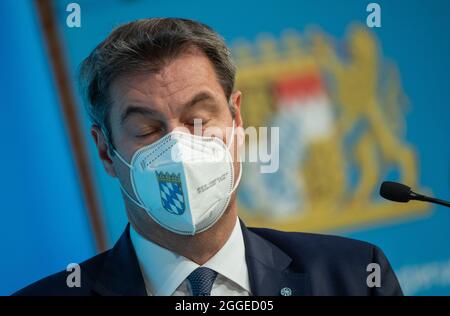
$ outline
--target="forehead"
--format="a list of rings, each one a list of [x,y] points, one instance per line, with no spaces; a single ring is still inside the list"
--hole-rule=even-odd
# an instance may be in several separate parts
[[[110,88],[110,93],[113,103],[119,109],[131,103],[147,104],[157,108],[172,107],[185,102],[196,93],[201,90],[205,90],[209,92],[217,99],[226,99],[222,88],[218,80],[212,64],[206,56],[198,50],[191,50],[180,55],[176,58],[168,62],[156,73],[146,73],[122,76],[113,81]]]

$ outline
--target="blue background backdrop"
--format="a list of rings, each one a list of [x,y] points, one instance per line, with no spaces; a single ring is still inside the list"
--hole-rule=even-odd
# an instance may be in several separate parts
[[[82,195],[54,81],[33,2],[26,0],[0,1],[0,30],[2,37],[0,84],[1,120],[0,128],[2,137],[1,155],[3,171],[0,194],[2,199],[0,230],[0,294],[8,294],[50,273],[64,269],[71,262],[79,262],[97,253]],[[407,132],[406,140],[414,145],[418,151],[420,184],[433,189],[434,195],[449,199],[450,195],[450,127],[448,123],[450,116],[450,41],[448,37],[450,2],[445,0],[419,1],[396,0],[392,1],[377,1],[382,7],[382,27],[373,30],[380,42],[384,56],[395,61],[400,71],[403,88],[412,105],[406,117]],[[162,16],[173,16],[197,19],[213,27],[230,43],[238,38],[254,39],[259,34],[267,32],[278,36],[284,29],[291,28],[303,32],[308,25],[318,25],[326,33],[337,38],[344,38],[347,27],[353,22],[365,23],[367,1],[356,0],[338,1],[324,0],[230,1],[214,4],[210,1],[145,1],[141,0],[75,1],[81,5],[81,28],[66,27],[66,5],[73,1],[57,0],[54,4],[70,74],[75,79],[79,63],[117,25],[138,18]],[[383,249],[400,277],[407,294],[450,294],[450,212],[442,207],[434,207],[431,216],[358,230],[334,232],[375,243]],[[106,175],[95,153],[92,141],[89,141],[90,158],[103,213],[109,246],[113,244],[123,230],[126,219],[117,183]],[[411,268],[414,268],[415,281],[409,284],[403,283]],[[84,132],[89,139],[89,122],[84,115]]]

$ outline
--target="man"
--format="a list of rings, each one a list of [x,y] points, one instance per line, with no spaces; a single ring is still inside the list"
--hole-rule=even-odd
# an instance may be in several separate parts
[[[63,271],[35,283],[19,291],[18,295],[402,295],[395,275],[381,250],[371,244],[339,237],[248,228],[238,218],[234,191],[239,183],[241,167],[238,161],[239,131],[243,124],[240,112],[241,92],[234,90],[235,68],[228,49],[221,38],[206,25],[186,19],[160,18],[139,20],[119,27],[91,53],[82,66],[81,74],[88,101],[88,111],[93,121],[92,135],[106,172],[119,180],[130,224],[113,248],[81,264],[81,287],[69,288],[66,284],[67,273]],[[367,268],[370,263],[379,268],[379,282],[371,282]],[[199,121],[201,125],[200,135],[195,130]]]

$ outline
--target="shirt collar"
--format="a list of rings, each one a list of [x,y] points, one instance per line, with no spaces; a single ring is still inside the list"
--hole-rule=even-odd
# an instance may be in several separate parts
[[[162,296],[170,296],[180,285],[199,265],[185,257],[177,254],[146,239],[139,234],[130,225],[130,237],[137,256],[146,287],[151,295]],[[245,246],[238,217],[234,228],[229,238],[222,248],[202,266],[212,269],[228,279],[234,282],[250,293],[250,285],[247,267],[245,257]]]

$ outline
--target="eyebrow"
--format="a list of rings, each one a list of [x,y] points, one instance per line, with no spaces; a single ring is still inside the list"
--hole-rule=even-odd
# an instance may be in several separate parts
[[[131,105],[127,107],[125,111],[121,114],[120,123],[123,124],[128,117],[134,114],[139,114],[147,116],[155,116],[160,115],[158,111],[145,107],[133,105]]]
[[[120,121],[122,125],[128,117],[132,115],[137,114],[148,116],[161,116],[160,112],[146,107],[133,105],[129,105],[126,109],[121,115]],[[216,100],[209,92],[204,91],[198,93],[189,101],[182,105],[183,110],[191,107],[200,102],[210,100]]]
[[[200,92],[193,97],[190,101],[186,102],[183,106],[183,108],[187,108],[191,107],[197,103],[208,100],[215,100],[215,99],[209,92],[203,91],[204,92]]]
[[[197,104],[204,101],[213,101],[215,102],[210,102],[205,104],[205,110],[207,107],[209,111],[213,112],[217,111],[217,105],[216,98],[210,93],[206,91],[205,91],[197,93],[190,101],[189,101],[184,104],[183,107],[182,113],[186,113],[191,109]]]

